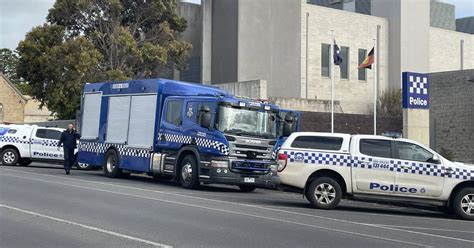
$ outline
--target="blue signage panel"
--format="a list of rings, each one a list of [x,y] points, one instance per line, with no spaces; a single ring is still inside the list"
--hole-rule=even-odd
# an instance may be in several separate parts
[[[402,75],[403,85],[402,83],[403,93],[402,101],[403,103],[403,108],[416,109],[429,109],[429,87],[428,74],[424,74],[409,72],[403,72]]]

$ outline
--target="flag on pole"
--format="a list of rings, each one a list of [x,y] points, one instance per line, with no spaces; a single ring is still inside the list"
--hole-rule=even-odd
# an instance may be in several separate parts
[[[335,38],[334,40],[334,44],[333,48],[334,46],[333,57],[333,61],[335,65],[340,65],[343,61],[343,60],[340,48],[339,47],[336,43]]]
[[[359,69],[364,68],[372,69],[372,65],[374,62],[374,48],[372,48],[369,53],[365,59],[358,67]]]

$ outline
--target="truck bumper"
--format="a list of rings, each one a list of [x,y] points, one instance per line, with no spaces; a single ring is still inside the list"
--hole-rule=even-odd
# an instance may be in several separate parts
[[[232,160],[225,160],[229,162],[229,166],[225,167],[215,167],[211,166],[211,163],[201,163],[200,174],[200,182],[204,183],[213,184],[242,185],[246,185],[253,186],[261,188],[276,188],[280,183],[280,179],[276,171],[272,170],[260,171],[243,171],[232,169],[231,170]]]

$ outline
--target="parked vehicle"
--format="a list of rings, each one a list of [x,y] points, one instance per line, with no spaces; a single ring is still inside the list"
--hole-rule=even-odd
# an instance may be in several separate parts
[[[281,148],[278,155],[278,172],[282,184],[303,190],[305,196],[314,207],[322,209],[334,209],[343,197],[359,200],[400,202],[438,206],[445,211],[451,211],[461,218],[474,221],[474,166],[449,161],[431,149],[419,143],[407,139],[368,135],[331,134],[325,133],[298,132],[290,135]]]
[[[62,147],[58,151],[57,147],[60,136],[64,129],[52,127],[43,127],[35,125],[26,125],[0,124],[0,158],[3,165],[12,166],[18,164],[23,166],[27,166],[33,161],[53,162],[62,163],[64,159]],[[85,164],[75,165],[81,169],[89,169],[90,167]]]
[[[192,83],[187,83],[164,79],[150,79],[119,82],[85,84],[82,102],[82,136],[79,147],[79,162],[103,167],[104,174],[109,177],[118,177],[130,173],[146,173],[157,178],[176,178],[184,188],[195,188],[202,183],[213,183],[238,185],[242,191],[252,191],[257,187],[272,187],[279,182],[276,170],[276,150],[283,139],[282,134],[297,130],[298,113],[282,110],[278,106],[253,100],[238,98],[219,88]]]

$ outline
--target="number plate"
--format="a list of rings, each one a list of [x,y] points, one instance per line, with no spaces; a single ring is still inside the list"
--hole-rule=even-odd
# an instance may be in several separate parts
[[[244,177],[244,182],[247,183],[255,183],[255,178]]]

